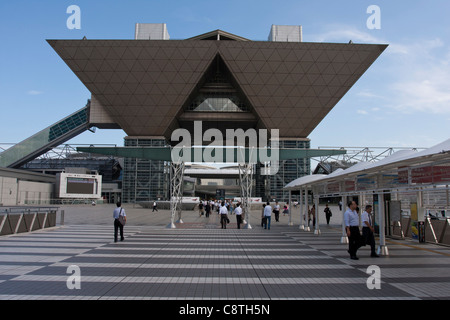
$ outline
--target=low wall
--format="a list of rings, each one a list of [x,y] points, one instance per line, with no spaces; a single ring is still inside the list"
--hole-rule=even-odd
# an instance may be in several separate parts
[[[157,201],[157,209],[166,210],[170,210],[170,201]],[[144,208],[152,209],[153,207],[153,201],[141,201],[136,203]],[[194,210],[197,205],[196,203],[182,203],[181,208],[182,206],[182,210]]]
[[[198,203],[182,203],[182,210],[198,210]],[[159,209],[166,210],[170,210],[170,201],[156,201],[157,203],[157,208]],[[144,208],[147,208],[152,209],[153,207],[153,201],[139,201],[141,202],[136,203]],[[262,211],[262,203],[251,203],[250,206],[250,210],[256,210],[261,209]],[[279,203],[281,208],[281,213],[284,203]],[[272,207],[275,206],[273,205],[275,204],[271,203]]]
[[[425,219],[425,240],[428,242],[443,244],[450,245],[450,219],[443,220]]]
[[[425,241],[432,243],[450,245],[450,219],[431,219],[427,218],[425,221],[425,226],[424,231]],[[413,233],[416,238],[417,236],[417,230],[412,230],[415,228],[411,224],[411,219],[408,217],[402,217],[402,221],[395,221],[391,222],[391,235],[402,238],[413,238]]]
[[[56,226],[56,213],[58,208],[26,208],[10,208],[1,210],[0,215],[0,236],[34,231],[37,230]]]

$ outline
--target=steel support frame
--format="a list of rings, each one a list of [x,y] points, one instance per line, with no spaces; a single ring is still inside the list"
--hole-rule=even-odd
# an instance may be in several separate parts
[[[239,165],[239,177],[241,196],[241,207],[243,212],[245,228],[252,229],[250,222],[250,207],[251,209],[250,198],[252,193],[252,189],[253,183],[252,185],[253,171],[253,163],[244,163]]]
[[[168,228],[176,228],[175,223],[175,217],[178,213],[178,218],[177,223],[183,223],[181,218],[182,212],[183,182],[185,163],[181,161],[179,162],[171,162],[170,167],[170,204],[171,218],[171,222],[168,226]]]
[[[238,163],[239,173],[239,177],[241,196],[241,206],[243,213],[244,221],[244,228],[248,229],[252,229],[250,222],[250,212],[251,206],[250,199],[252,194],[253,180],[253,168],[255,163],[250,162]],[[250,149],[249,154],[249,160],[252,159],[254,149]]]

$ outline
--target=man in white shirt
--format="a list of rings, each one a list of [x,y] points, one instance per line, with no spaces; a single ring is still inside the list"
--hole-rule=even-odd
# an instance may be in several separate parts
[[[355,201],[348,202],[348,208],[344,214],[344,219],[347,235],[349,239],[349,248],[348,253],[350,254],[350,258],[354,260],[358,260],[356,253],[360,246],[362,242],[362,238],[359,229],[359,216],[356,211],[357,205]]]
[[[234,210],[236,216],[237,224],[237,228],[240,229],[240,225],[242,222],[242,212],[241,203],[239,202],[236,204],[236,208]]]
[[[123,215],[124,222],[126,222],[126,215],[125,211],[121,206],[121,202],[117,202],[117,206],[114,210],[113,212],[114,224],[114,242],[117,242],[118,235],[118,231],[120,228],[120,233],[121,241],[124,241],[123,230],[124,225],[120,222],[119,217]]]
[[[279,218],[280,206],[278,203],[278,201],[277,201],[274,207],[273,211],[275,215],[275,221],[278,222],[279,222]]]
[[[268,201],[264,209],[264,219],[265,217],[264,229],[269,229],[270,231],[271,219],[272,207],[270,206],[270,202]]]
[[[224,202],[223,201],[219,209],[220,218],[222,229],[226,229],[226,225],[228,221],[228,209],[226,207]]]
[[[379,257],[376,252],[375,249],[375,245],[374,230],[372,224],[373,219],[372,216],[372,207],[371,205],[367,205],[364,212],[362,213],[361,218],[363,228],[362,229],[362,236],[364,240],[365,243],[370,245],[371,247],[371,257]]]

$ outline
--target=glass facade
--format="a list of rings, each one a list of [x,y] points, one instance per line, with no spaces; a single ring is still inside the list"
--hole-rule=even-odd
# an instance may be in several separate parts
[[[233,79],[232,75],[219,55],[214,60],[204,77],[203,83],[196,95],[185,108],[186,111],[207,112],[250,112],[249,104],[241,93],[237,89],[238,87]]]
[[[126,203],[133,203],[143,201],[166,200],[170,200],[170,162],[139,159],[133,158],[124,158],[124,165],[122,197],[122,201]],[[252,196],[260,197],[265,201],[275,199],[279,201],[289,201],[289,192],[282,189],[285,185],[301,176],[310,174],[310,160],[307,158],[279,161],[279,169],[276,175],[261,175],[261,164],[256,164],[254,168]],[[125,146],[136,146],[157,147],[168,146],[165,139],[135,138],[125,138]],[[280,140],[279,144],[279,148],[293,148],[306,149],[310,148],[310,140]],[[187,188],[191,182],[185,183],[185,195],[192,195],[195,191],[195,187]]]
[[[131,158],[124,158],[124,168],[122,190],[122,201],[126,203],[133,203],[142,201],[169,200],[169,195],[170,177],[169,175],[170,163],[166,161],[160,161]],[[163,147],[168,146],[165,139],[139,138],[125,138],[125,147]]]
[[[73,114],[57,123],[49,128],[49,136],[48,141],[50,142],[60,137],[74,129],[80,126],[88,124],[88,111],[89,111],[87,107],[85,107]]]
[[[284,160],[279,162],[279,169],[276,175],[267,176],[266,189],[266,194],[270,200],[276,199],[278,201],[289,201],[289,191],[283,189],[283,187],[290,182],[300,177],[310,174],[310,158],[301,158],[297,159]],[[310,140],[279,140],[279,148],[287,148],[310,149]]]
[[[188,111],[214,112],[240,112],[247,111],[245,104],[235,95],[231,94],[217,93],[212,92],[205,94],[201,94],[195,98],[189,107]]]

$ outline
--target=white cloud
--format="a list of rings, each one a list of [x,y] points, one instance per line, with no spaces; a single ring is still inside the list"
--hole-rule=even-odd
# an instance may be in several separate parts
[[[375,93],[372,91],[368,89],[364,89],[356,93],[356,97],[357,96],[365,98],[383,98],[383,96]]]
[[[415,80],[396,83],[393,85],[393,89],[399,94],[397,103],[393,105],[398,110],[409,113],[416,111],[426,112],[430,112],[434,114],[450,114],[450,92],[445,88],[443,83],[438,80],[435,81],[415,79]],[[445,83],[450,83],[450,77]],[[426,73],[426,75],[430,75],[430,73]]]
[[[35,90],[31,90],[26,93],[29,95],[39,95],[43,93],[42,91]]]
[[[318,34],[311,36],[313,42],[340,42],[345,43],[351,40],[355,43],[385,43],[385,41],[374,36],[368,32],[362,31],[352,26],[335,24],[326,26],[329,31]]]
[[[393,111],[405,113],[415,113],[450,114],[450,92],[449,88],[450,82],[450,49],[441,38],[423,39],[405,40],[401,42],[393,42],[373,36],[373,33],[350,26],[341,24],[342,25],[327,25],[324,32],[310,36],[312,41],[323,42],[341,42],[345,43],[351,40],[356,43],[389,43],[388,49],[382,54],[386,57],[382,67],[385,71],[382,82],[377,83],[377,89],[363,89],[355,94],[359,97],[370,99],[382,99],[383,106],[390,107]],[[369,110],[356,110],[360,114],[368,114]],[[380,91],[379,86],[385,87]]]
[[[390,87],[390,91],[393,97],[391,107],[397,110],[408,113],[417,112],[425,112],[435,114],[450,114],[450,91],[448,90],[450,82],[450,55],[445,45],[442,40],[437,38],[432,40],[424,41],[420,41],[407,45],[400,45],[394,50],[390,56],[393,68],[391,73],[395,75]]]

